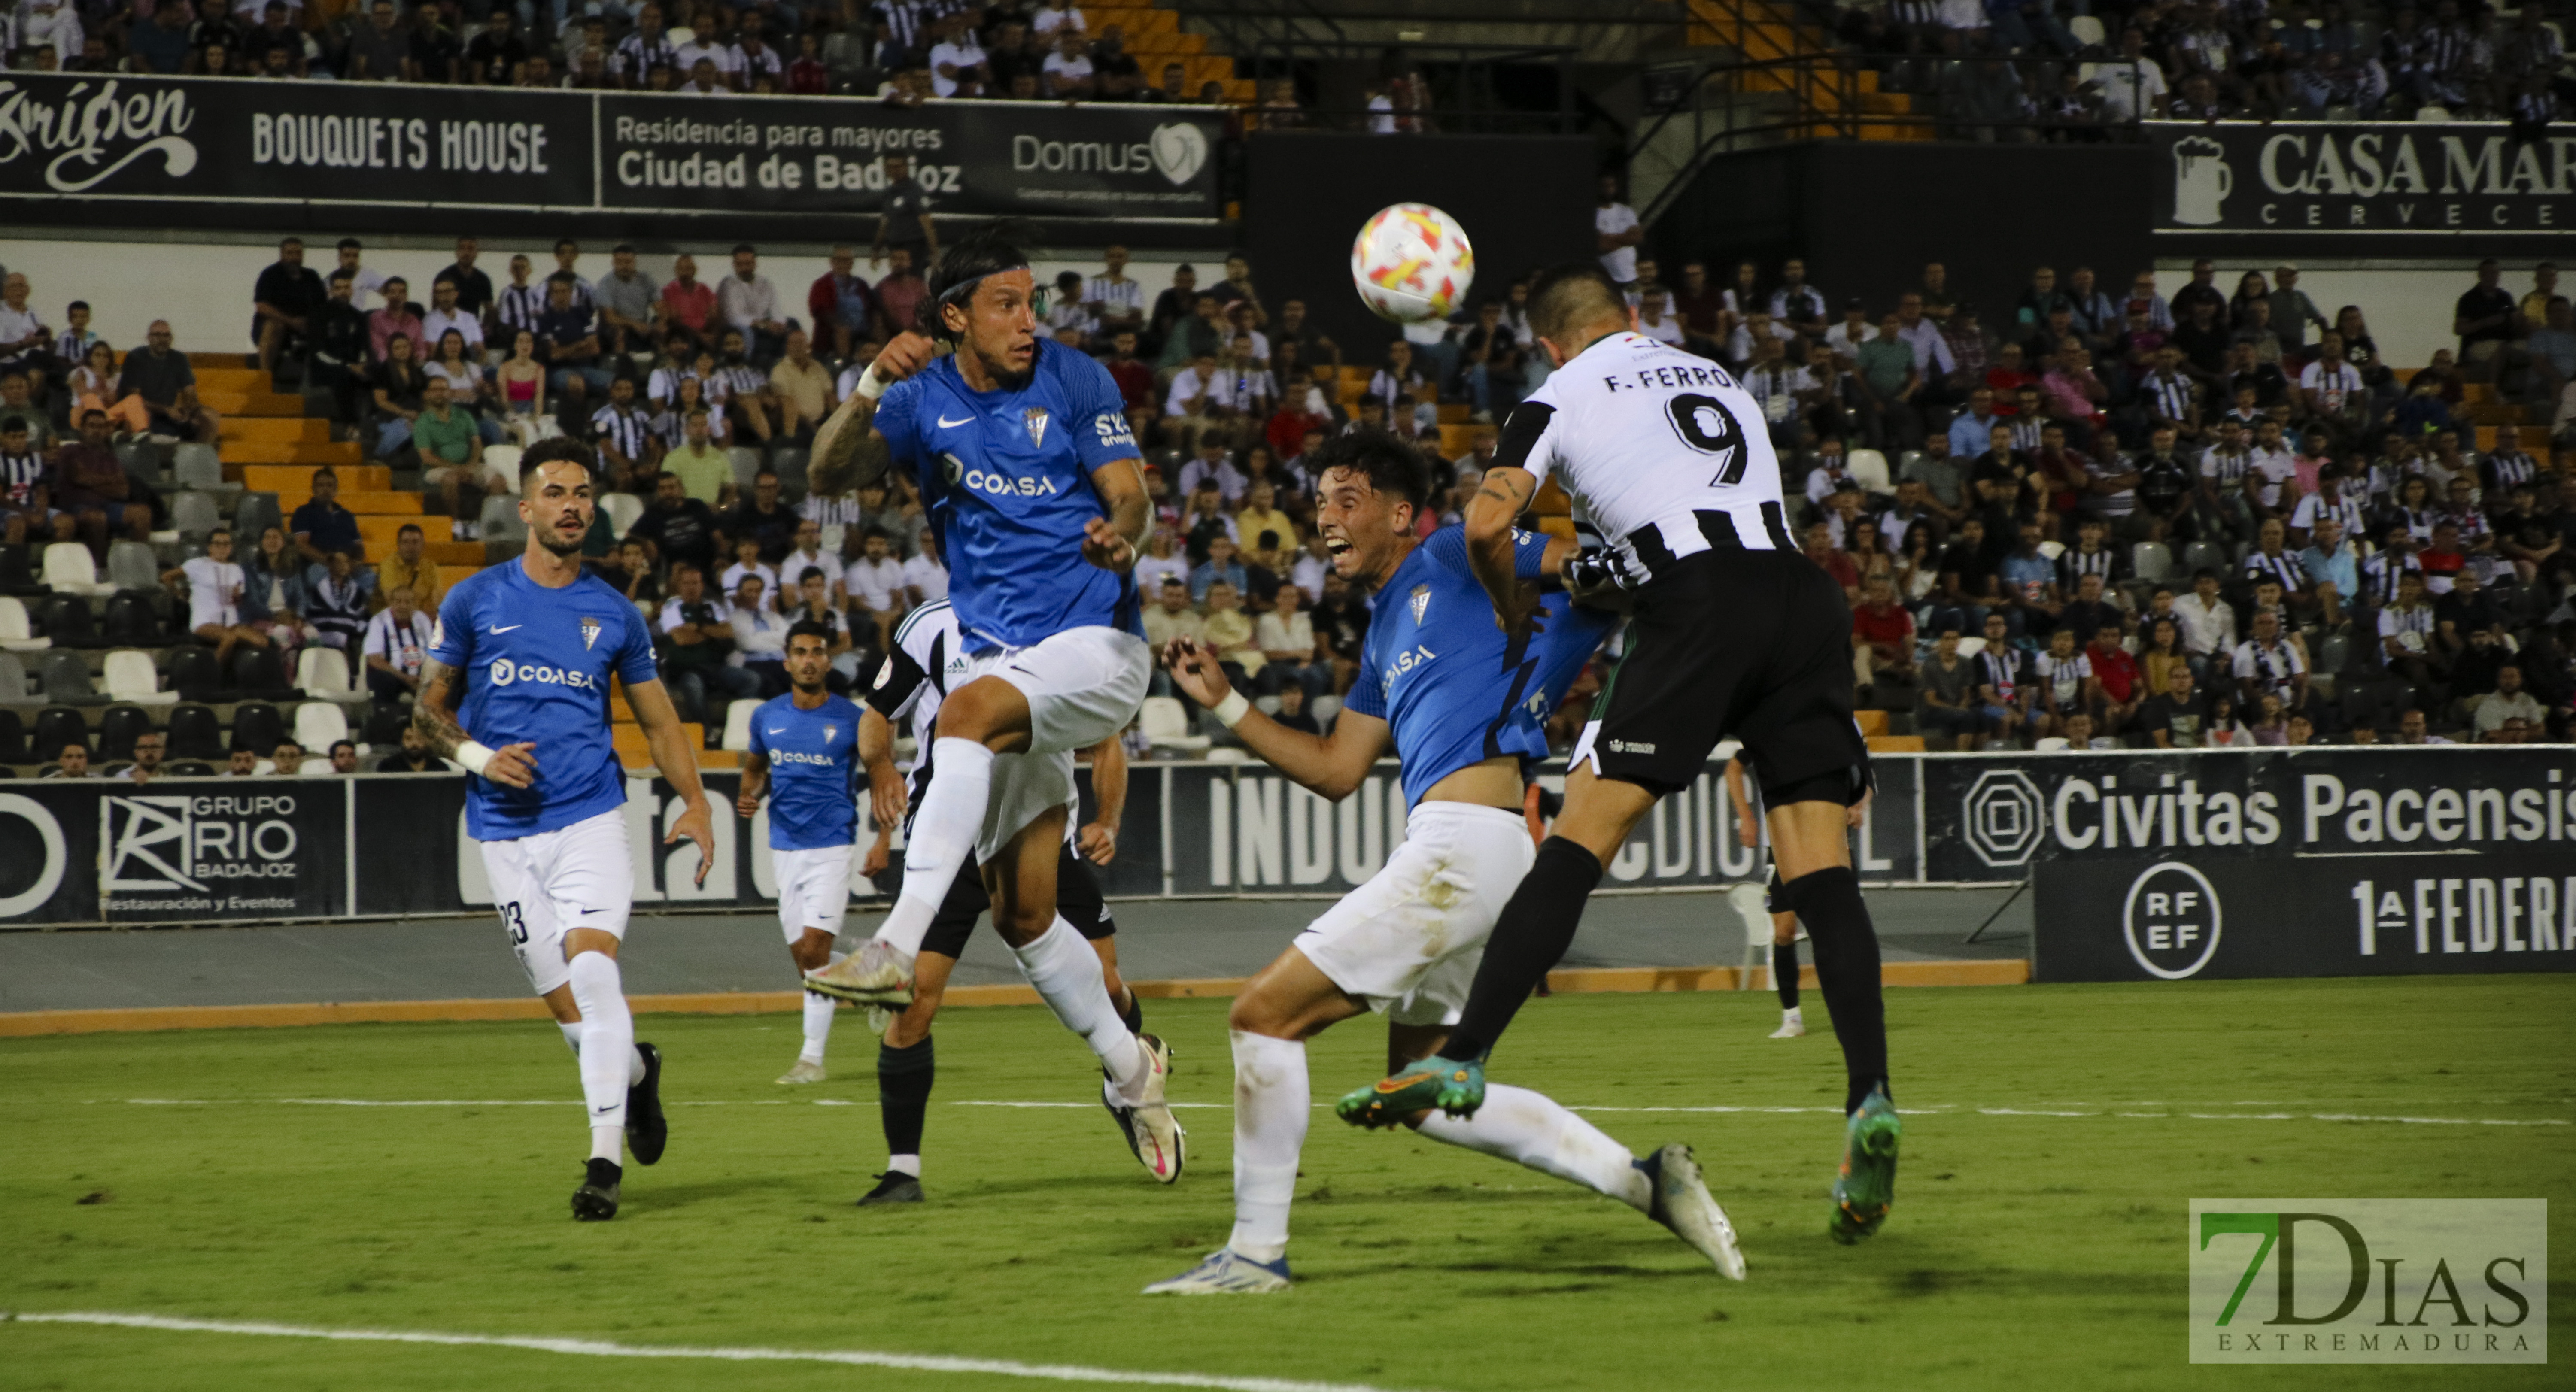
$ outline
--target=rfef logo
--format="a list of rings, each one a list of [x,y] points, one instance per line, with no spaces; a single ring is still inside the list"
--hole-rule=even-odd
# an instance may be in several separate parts
[[[2170,980],[2191,977],[2208,964],[2218,945],[2222,924],[2222,909],[2217,891],[2203,874],[2184,862],[2166,861],[2147,868],[2133,881],[2123,906],[2123,928],[2130,953],[2141,967],[2154,976]]]
[[[2547,1363],[2547,1204],[2545,1200],[2194,1199],[2190,1207],[2190,1360],[2195,1363]]]

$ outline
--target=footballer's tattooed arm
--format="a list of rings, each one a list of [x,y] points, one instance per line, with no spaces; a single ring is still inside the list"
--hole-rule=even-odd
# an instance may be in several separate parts
[[[1132,568],[1152,513],[1139,459],[1131,457],[1109,461],[1090,475],[1109,516],[1092,519],[1085,525],[1084,558],[1097,566],[1122,573]]]
[[[828,496],[846,493],[883,475],[890,462],[890,449],[883,435],[872,424],[879,400],[854,390],[815,432],[809,469],[811,491]],[[908,332],[896,335],[868,369],[885,386],[920,372],[935,354],[935,346],[920,334]]]
[[[426,658],[423,665],[412,720],[413,726],[421,731],[432,752],[444,759],[454,760],[458,749],[472,739],[456,720],[450,705],[458,669],[433,658]],[[520,742],[495,750],[482,775],[510,787],[527,788],[534,783],[536,764],[533,742]]]
[[[1498,621],[1509,634],[1528,630],[1537,611],[1538,591],[1518,578],[1514,554],[1514,523],[1537,492],[1537,480],[1527,469],[1499,466],[1488,470],[1477,493],[1469,501],[1463,520],[1470,566],[1494,603]]]

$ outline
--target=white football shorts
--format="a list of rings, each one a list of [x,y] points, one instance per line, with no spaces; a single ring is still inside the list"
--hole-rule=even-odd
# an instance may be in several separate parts
[[[853,847],[845,845],[802,850],[774,850],[772,854],[778,894],[778,917],[786,940],[792,947],[807,929],[820,928],[839,936],[848,905]]]
[[[1523,813],[1459,802],[1424,801],[1408,817],[1405,836],[1378,874],[1339,901],[1295,939],[1294,945],[1338,987],[1402,1024],[1455,1024],[1469,993],[1488,937],[1502,910],[1534,862],[1535,852]]]
[[[990,861],[1015,834],[1047,811],[1075,800],[1074,755],[1124,730],[1136,718],[1148,689],[1152,663],[1150,649],[1141,637],[1117,628],[1090,626],[1070,629],[1025,648],[993,650],[972,658],[959,685],[989,674],[1009,683],[1021,692],[1031,709],[1031,743],[1026,753],[997,755],[985,821],[977,843],[978,861]]]
[[[631,910],[633,876],[624,811],[613,809],[561,828],[516,839],[478,842],[497,911],[533,992],[541,997],[569,981],[569,969],[562,943],[565,933],[581,927],[610,933],[622,942]]]

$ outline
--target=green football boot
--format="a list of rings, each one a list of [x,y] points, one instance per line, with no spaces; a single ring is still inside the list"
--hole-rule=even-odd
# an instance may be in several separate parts
[[[1893,1188],[1902,1131],[1901,1119],[1882,1088],[1874,1089],[1847,1121],[1845,1153],[1833,1189],[1835,1207],[1829,1222],[1829,1235],[1840,1244],[1851,1245],[1872,1234],[1881,1226],[1893,1201]]]
[[[1336,1103],[1336,1115],[1349,1124],[1369,1128],[1396,1126],[1413,1113],[1436,1109],[1454,1116],[1471,1116],[1484,1102],[1486,1081],[1480,1060],[1461,1061],[1431,1056],[1376,1084],[1349,1092]]]

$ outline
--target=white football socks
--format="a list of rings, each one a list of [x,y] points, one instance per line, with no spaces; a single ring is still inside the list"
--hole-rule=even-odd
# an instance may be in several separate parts
[[[1503,1158],[1623,1201],[1642,1212],[1651,1210],[1651,1184],[1627,1149],[1561,1105],[1536,1092],[1502,1084],[1488,1084],[1484,1105],[1471,1118],[1454,1118],[1435,1110],[1428,1114],[1419,1127],[1421,1134],[1446,1143]]]
[[[642,1060],[633,1043],[633,1021],[622,991],[622,979],[617,962],[601,952],[575,953],[569,964],[571,989],[581,1011],[579,1065],[593,1136],[592,1158],[621,1159],[628,1087],[641,1080]]]
[[[558,1026],[568,1047],[578,1059],[581,1051],[581,1040],[583,1025],[577,1021],[568,1023],[559,1021]]]
[[[917,1179],[921,1176],[921,1158],[916,1154],[910,1155],[890,1155],[887,1164],[887,1172],[892,1173],[901,1173]]]
[[[1083,1038],[1108,1069],[1118,1093],[1131,1105],[1142,1101],[1151,1066],[1142,1045],[1123,1022],[1107,991],[1098,954],[1060,914],[1042,935],[1013,950],[1026,977],[1066,1027]]]
[[[1234,1030],[1231,1036],[1235,1069],[1234,1180],[1236,1219],[1227,1247],[1238,1255],[1258,1261],[1276,1261],[1284,1255],[1300,1154],[1310,1118],[1310,1095],[1306,1044]]]
[[[826,1047],[833,1023],[837,1000],[807,991],[803,1004],[803,1044],[799,1060],[819,1065],[824,1062]],[[830,954],[827,966],[839,964],[847,955],[835,952]]]
[[[905,847],[905,873],[898,899],[873,937],[910,956],[916,954],[956,875],[973,852],[988,810],[995,753],[977,740],[942,736],[932,743],[933,776],[914,816]]]

